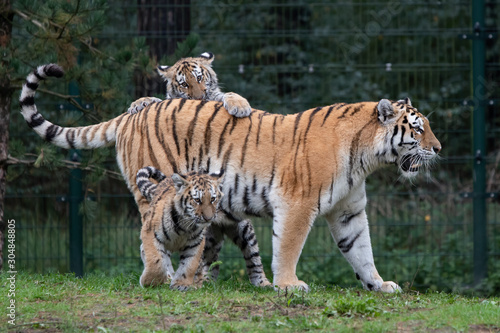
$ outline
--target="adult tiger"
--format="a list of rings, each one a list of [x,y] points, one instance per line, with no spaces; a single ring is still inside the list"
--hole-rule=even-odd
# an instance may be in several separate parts
[[[78,128],[64,128],[50,123],[37,112],[33,97],[23,90],[20,100],[23,115],[28,123],[42,138],[60,147],[88,149],[116,144],[117,160],[123,175],[143,214],[149,205],[135,185],[135,175],[144,165],[152,165],[168,175],[203,169],[214,172],[224,169],[222,209],[229,217],[240,218],[246,215],[273,216],[273,249],[272,268],[274,276],[273,284],[279,288],[298,287],[307,290],[308,285],[296,277],[296,265],[307,236],[316,217],[322,215],[326,217],[333,238],[365,289],[392,292],[400,289],[396,283],[382,279],[375,268],[369,235],[366,207],[365,179],[373,171],[387,164],[396,164],[404,177],[413,177],[436,156],[442,147],[431,130],[428,120],[412,106],[409,99],[395,102],[383,99],[378,102],[344,103],[312,109],[296,114],[284,116],[254,110],[248,118],[235,118],[222,110],[222,103],[178,99],[150,105],[138,114],[123,114],[104,123]],[[52,76],[61,74],[50,65],[42,68],[43,75]]]
[[[247,117],[251,112],[251,107],[247,100],[243,97],[233,92],[225,93],[221,92],[218,82],[217,75],[211,66],[215,55],[209,52],[205,52],[197,57],[189,57],[180,59],[173,66],[158,66],[157,71],[166,83],[166,99],[180,98],[223,102],[226,109],[230,114],[239,117]],[[133,102],[127,111],[130,113],[136,113],[152,102],[160,102],[160,99],[153,97],[143,97]]]

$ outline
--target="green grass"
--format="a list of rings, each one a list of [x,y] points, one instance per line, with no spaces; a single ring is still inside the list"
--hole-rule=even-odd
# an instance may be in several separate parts
[[[171,290],[167,286],[145,289],[138,286],[138,274],[108,276],[101,274],[90,274],[80,279],[72,275],[19,273],[16,278],[16,327],[12,327],[7,321],[6,313],[0,316],[0,330],[7,328],[12,331],[77,332],[86,331],[105,332],[138,331],[143,332],[162,331],[185,332],[258,332],[275,331],[284,332],[307,331],[345,331],[382,332],[439,330],[444,331],[496,332],[500,330],[500,297],[483,298],[435,292],[421,293],[409,290],[400,294],[392,295],[365,291],[359,288],[346,289],[313,285],[310,293],[295,292],[287,293],[254,287],[248,282],[235,279],[205,284],[203,288],[183,293]],[[5,309],[8,303],[6,274],[2,274],[1,283],[3,292],[0,296],[1,309]]]

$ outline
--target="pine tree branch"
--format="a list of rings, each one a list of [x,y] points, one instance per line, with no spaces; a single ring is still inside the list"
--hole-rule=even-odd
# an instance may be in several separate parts
[[[23,19],[32,23],[38,27],[45,32],[47,32],[46,27],[39,21],[32,17],[36,16],[33,13],[25,12],[16,9],[12,11]],[[78,40],[82,44],[88,48],[92,52],[104,56],[113,61],[115,61],[115,58],[108,55],[97,49],[91,45],[89,38],[85,38],[80,36],[75,36]],[[76,13],[66,22],[64,26],[61,25],[47,18],[48,24],[52,26],[61,30],[61,31],[57,39],[61,38],[62,35],[66,27],[76,14]],[[34,37],[40,38],[38,35]],[[79,7],[80,2],[78,2]]]
[[[31,17],[25,13],[19,10],[15,9],[12,11],[23,19],[32,23],[45,31],[46,30],[42,23]]]
[[[91,114],[90,110],[83,107],[83,106],[75,99],[80,97],[77,95],[69,95],[61,94],[50,90],[42,89],[44,88],[40,88],[36,91],[41,92],[50,95],[55,96],[68,101],[69,103],[85,114]]]
[[[0,165],[4,164],[5,165],[34,165],[37,159],[21,159],[13,157],[9,154],[6,160],[0,161]],[[79,168],[86,171],[94,171],[102,169],[97,167],[93,166],[85,166],[84,168],[82,163],[69,160],[63,160],[61,161],[64,165],[64,166],[70,169],[74,169]],[[121,173],[106,169],[104,169],[104,174],[108,175],[112,178],[120,180],[123,180]],[[37,156],[34,154],[25,154],[31,156]]]
[[[76,100],[81,96],[77,95],[70,95],[62,94],[49,90],[41,88],[37,88],[37,92],[41,92],[50,95],[60,98],[67,101],[72,105],[83,113],[88,116],[90,116],[98,121],[101,119],[97,119],[93,114],[90,109],[84,107]],[[12,85],[10,86],[14,89],[22,89],[22,85],[17,84],[16,85]]]
[[[78,0],[76,8],[74,12],[64,25],[61,28],[61,30],[58,37],[56,38],[60,39],[62,36],[68,25],[71,21],[77,14],[79,10],[80,6],[80,1]]]

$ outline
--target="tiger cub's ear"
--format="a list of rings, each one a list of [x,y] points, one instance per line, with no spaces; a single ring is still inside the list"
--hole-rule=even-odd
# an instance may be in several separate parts
[[[183,187],[185,187],[189,185],[188,181],[182,175],[175,173],[171,175],[171,177],[173,181],[176,192],[179,193]]]
[[[217,179],[217,183],[218,189],[221,195],[222,198],[224,196],[223,189],[224,176],[223,176]]]
[[[214,59],[214,54],[209,52],[205,52],[201,54],[198,59],[203,63],[206,65],[211,66],[212,63]]]
[[[171,69],[171,66],[166,66],[160,65],[158,66],[157,67],[157,72],[164,81],[168,82],[172,80],[174,74],[172,70],[168,70]]]

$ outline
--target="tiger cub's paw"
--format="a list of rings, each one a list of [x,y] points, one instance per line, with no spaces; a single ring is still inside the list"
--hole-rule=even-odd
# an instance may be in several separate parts
[[[212,282],[214,281],[209,275],[197,274],[194,279],[194,285],[197,287],[202,287],[205,282]]]
[[[188,284],[180,282],[176,282],[172,281],[172,282],[170,285],[170,289],[181,291],[187,291],[193,289],[197,289],[197,286],[192,284]]]
[[[229,114],[238,117],[245,117],[249,116],[252,110],[250,105],[248,101],[243,97],[235,93],[230,92],[225,94],[223,100],[224,106],[227,110]]]
[[[137,100],[132,103],[131,104],[127,111],[127,113],[132,114],[138,113],[150,104],[163,101],[161,99],[154,97],[144,97]]]
[[[269,286],[269,288],[273,287],[273,284],[266,278],[262,280],[261,280],[259,284],[257,286],[264,288],[268,288]]]
[[[157,272],[152,272],[145,269],[142,274],[140,278],[140,283],[141,287],[152,287],[157,286],[168,283],[172,280],[169,274],[164,274],[166,273],[155,271]]]
[[[250,281],[254,286],[261,287],[272,287],[273,285],[266,277],[264,273],[262,272],[261,274],[257,275],[253,275],[249,273],[250,277]]]

